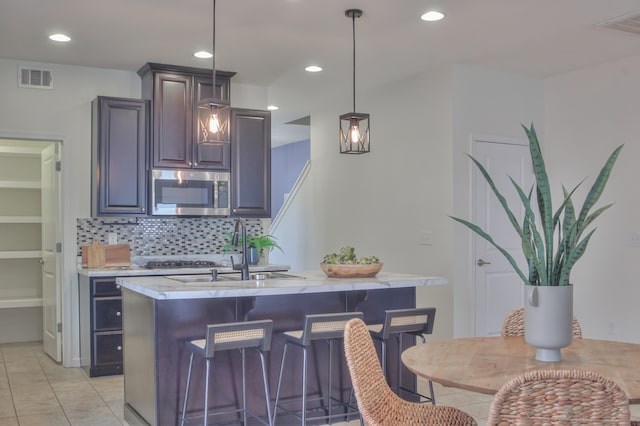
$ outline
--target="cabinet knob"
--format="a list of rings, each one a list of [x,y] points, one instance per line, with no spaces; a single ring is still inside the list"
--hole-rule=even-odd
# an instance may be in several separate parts
[[[120,290],[121,288],[121,286],[120,285],[116,285],[116,289]]]
[[[120,346],[117,346],[117,350],[120,351],[122,351],[122,346],[118,345]]]
[[[140,208],[140,211],[144,213],[145,212],[145,208]]]
[[[119,312],[116,312],[116,316],[119,317],[121,316],[121,312],[117,311]]]
[[[192,162],[188,162],[187,164],[190,168],[192,166]]]
[[[198,163],[196,162],[192,164],[194,165],[192,166],[198,166]]]

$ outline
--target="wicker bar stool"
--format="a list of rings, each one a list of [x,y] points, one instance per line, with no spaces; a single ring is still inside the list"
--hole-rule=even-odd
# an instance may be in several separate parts
[[[209,381],[211,364],[217,352],[239,349],[241,353],[242,363],[242,409],[215,412],[210,416],[242,412],[243,423],[246,426],[248,415],[267,425],[272,426],[272,421],[268,380],[264,353],[270,350],[273,322],[272,320],[259,320],[242,322],[208,325],[205,339],[187,341],[187,349],[191,352],[190,357],[181,419],[181,426],[192,419],[202,417],[204,426],[210,417],[208,404],[209,398]],[[259,355],[261,363],[267,412],[268,420],[266,421],[256,415],[247,408],[246,397],[246,384],[245,353],[246,349],[255,349]],[[195,354],[205,358],[206,371],[204,401],[204,415],[187,416],[188,399],[192,368]]]
[[[403,349],[402,346],[402,335],[407,334],[421,338],[423,344],[426,343],[425,335],[432,334],[435,318],[436,308],[431,307],[429,308],[415,308],[391,310],[386,310],[384,323],[380,324],[373,324],[368,326],[370,332],[373,338],[379,341],[381,345],[381,362],[383,373],[389,383],[389,378],[387,374],[387,341],[394,335],[398,344],[397,379],[397,385],[394,391],[400,396],[401,392],[406,392],[425,399],[424,403],[429,401],[435,406],[435,398],[432,381],[429,379],[429,384],[430,396],[426,396],[402,386],[401,379],[402,375],[401,354]]]
[[[573,370],[534,370],[515,377],[504,384],[496,394],[491,404],[487,425],[493,426],[508,424],[559,424],[584,425],[589,424],[626,426],[630,424],[629,402],[624,392],[614,381],[591,371]]]
[[[303,426],[309,421],[322,419],[329,420],[339,417],[345,417],[358,414],[357,408],[351,406],[350,401],[345,403],[341,400],[332,397],[333,342],[343,338],[345,325],[351,319],[364,317],[360,311],[351,313],[337,313],[306,315],[303,330],[288,331],[281,333],[286,340],[284,345],[273,414],[275,423],[278,408],[289,414],[294,415],[301,420]],[[296,415],[298,410],[287,410],[279,405],[282,378],[285,365],[287,350],[290,345],[300,347],[303,352],[302,391],[300,416]],[[328,357],[328,390],[325,397],[313,398],[307,398],[307,370],[308,350],[314,341],[322,340],[327,341],[329,350]],[[321,416],[307,417],[308,402],[321,401],[324,406],[325,414]],[[339,413],[333,413],[333,407],[336,403],[346,410]]]
[[[473,417],[462,411],[453,407],[439,405],[421,404],[404,400],[395,394],[388,385],[382,371],[370,332],[364,322],[358,319],[350,320],[345,329],[344,340],[345,355],[359,409],[363,420],[370,426],[409,425],[452,426],[472,426],[477,424]]]
[[[520,307],[512,311],[505,317],[501,333],[502,336],[524,336],[525,333],[524,328],[524,307]],[[582,338],[582,332],[581,327],[574,315],[572,326],[572,334],[574,338]]]

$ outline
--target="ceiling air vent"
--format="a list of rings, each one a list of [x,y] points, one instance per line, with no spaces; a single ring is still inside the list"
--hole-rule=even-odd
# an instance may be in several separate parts
[[[633,33],[639,35],[640,35],[640,11],[636,11],[625,15],[601,22],[597,25],[599,26],[620,31]]]
[[[23,67],[19,67],[18,84],[19,87],[30,88],[52,89],[52,75],[50,70]]]

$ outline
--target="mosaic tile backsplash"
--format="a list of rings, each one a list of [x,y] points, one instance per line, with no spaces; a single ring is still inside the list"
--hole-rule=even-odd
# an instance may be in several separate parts
[[[82,218],[77,220],[77,244],[78,256],[81,256],[81,246],[91,244],[96,237],[101,244],[108,244],[108,233],[117,233],[117,244],[130,244],[132,256],[219,254],[223,253],[223,248],[227,241],[229,232],[233,232],[235,223],[234,219],[224,218]],[[255,236],[263,235],[264,224],[262,219],[245,219],[247,224],[247,234]],[[232,249],[232,253],[238,252]]]

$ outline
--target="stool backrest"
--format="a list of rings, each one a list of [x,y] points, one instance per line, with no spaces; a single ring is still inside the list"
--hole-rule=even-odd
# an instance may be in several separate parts
[[[416,308],[389,310],[385,310],[385,319],[381,333],[383,339],[388,339],[391,335],[399,333],[428,334],[432,334],[435,318],[436,308],[431,307],[427,308]]]
[[[363,314],[360,312],[352,312],[348,313],[340,313],[318,314],[306,315],[303,331],[302,339],[304,345],[308,345],[311,341],[321,339],[327,339],[342,338],[346,324],[350,320],[356,318],[363,319]]]
[[[258,320],[252,321],[207,325],[206,341],[205,346],[205,357],[212,357],[216,351],[247,348],[257,348],[263,351],[270,350],[273,325],[273,320]]]

